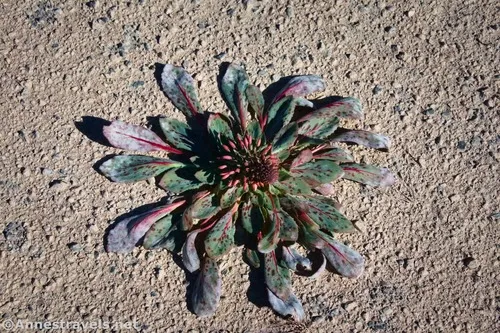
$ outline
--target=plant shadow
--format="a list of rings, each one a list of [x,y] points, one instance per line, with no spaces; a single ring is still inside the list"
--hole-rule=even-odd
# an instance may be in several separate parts
[[[103,133],[103,127],[111,124],[111,122],[107,120],[100,118],[92,116],[83,116],[81,121],[75,121],[74,123],[76,128],[89,139],[98,143],[106,146],[111,147],[108,141],[105,137]]]

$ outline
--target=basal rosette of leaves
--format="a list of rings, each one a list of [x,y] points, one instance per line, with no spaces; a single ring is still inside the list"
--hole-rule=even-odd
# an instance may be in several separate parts
[[[292,291],[290,270],[314,278],[327,266],[344,277],[357,278],[364,270],[364,260],[362,256],[334,238],[335,233],[355,232],[355,227],[339,210],[340,204],[327,196],[332,194],[332,181],[345,179],[372,186],[389,186],[395,181],[388,169],[357,163],[348,151],[337,146],[340,141],[387,151],[390,143],[388,137],[361,130],[351,130],[338,127],[343,118],[361,119],[363,115],[359,101],[354,98],[333,98],[311,101],[304,96],[325,90],[322,78],[312,75],[299,76],[291,78],[274,97],[266,101],[258,88],[252,84],[242,67],[230,64],[220,80],[220,89],[230,113],[212,113],[203,110],[197,98],[192,77],[182,68],[170,65],[164,67],[161,77],[163,91],[186,118],[186,122],[160,117],[159,122],[164,139],[149,129],[116,121],[104,128],[104,135],[114,147],[139,152],[158,152],[162,157],[135,155],[117,155],[99,166],[103,174],[115,182],[134,182],[157,176],[159,186],[176,195],[166,204],[116,223],[108,234],[106,247],[108,252],[131,252],[138,244],[147,249],[164,249],[181,252],[185,269],[198,273],[191,298],[194,312],[200,316],[212,315],[218,306],[221,290],[221,275],[217,263],[233,246],[243,246],[244,260],[255,269],[262,269],[271,307],[281,315],[292,315],[297,321],[305,318],[302,305]]]

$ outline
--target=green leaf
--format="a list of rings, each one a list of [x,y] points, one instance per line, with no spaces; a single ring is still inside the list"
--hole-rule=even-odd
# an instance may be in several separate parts
[[[168,64],[164,68],[161,75],[161,81],[162,89],[176,107],[178,109],[188,118],[196,115],[203,112],[198,100],[192,77],[182,68]]]
[[[391,143],[389,138],[383,135],[361,130],[344,130],[344,131],[334,136],[331,141],[334,142],[346,142],[355,143],[367,147],[383,151],[387,151],[390,147]]]
[[[253,85],[249,84],[245,92],[249,105],[254,114],[255,119],[261,119],[263,115],[264,109],[264,98],[259,88]]]
[[[291,287],[289,270],[278,265],[275,252],[273,251],[264,255],[264,263],[265,267],[264,271],[266,284],[268,291],[269,302],[274,310],[284,316],[291,315],[297,321],[304,320],[305,316],[301,303],[293,293]]]
[[[281,226],[279,232],[279,236],[280,240],[284,241],[288,241],[295,242],[298,238],[298,228],[297,224],[293,218],[286,212],[284,211],[279,212],[281,213],[283,218],[281,224]]]
[[[283,128],[284,129],[282,133],[277,135],[273,142],[272,153],[276,154],[284,150],[287,150],[292,146],[296,140],[298,136],[298,128],[296,123],[292,123]]]
[[[245,201],[240,206],[241,220],[243,228],[250,234],[256,234],[261,230],[263,223],[263,217],[261,212],[258,206],[253,205],[251,201]]]
[[[385,187],[390,186],[394,184],[396,180],[394,176],[389,169],[385,168],[380,168],[372,165],[352,163],[346,164],[341,164],[341,168],[343,169],[344,173],[343,178],[346,179],[374,187]]]
[[[272,251],[276,248],[279,241],[280,229],[283,222],[283,214],[276,210],[272,210],[268,212],[263,228],[263,236],[258,243],[258,251],[262,253],[268,253]]]
[[[291,167],[294,168],[310,161],[313,159],[313,154],[311,150],[307,149],[306,149],[304,150],[303,150],[294,158],[292,162]]]
[[[196,219],[205,219],[209,218],[213,216],[220,211],[221,207],[217,203],[217,197],[213,192],[210,195],[204,196],[193,203],[192,208],[192,217]]]
[[[194,177],[194,170],[186,168],[181,169],[177,169],[171,170],[165,173],[161,178],[158,185],[162,188],[168,191],[175,193],[181,193],[190,190],[196,189],[204,185],[198,180]]]
[[[339,122],[339,118],[335,117],[331,118],[313,118],[306,121],[302,122],[298,130],[298,134],[308,137],[316,139],[325,139],[330,135],[335,132],[338,127]]]
[[[222,196],[220,202],[221,208],[226,208],[231,206],[240,198],[243,193],[243,188],[238,186],[233,186],[226,190]]]
[[[245,93],[249,84],[247,75],[242,67],[234,64],[230,64],[221,80],[221,92],[231,112],[232,117],[244,132],[246,129],[246,125],[248,109],[248,103],[247,96]]]
[[[256,199],[256,202],[253,203],[258,206],[269,210],[273,209],[273,206],[271,200],[268,195],[264,192],[260,190],[255,190],[254,192],[255,196],[251,199]]]
[[[210,133],[213,139],[217,142],[219,137],[224,137],[230,139],[234,139],[231,127],[229,123],[224,116],[219,113],[213,113],[209,116],[207,125]]]
[[[168,215],[158,220],[155,224],[152,225],[152,226],[146,233],[144,237],[142,246],[147,249],[156,249],[163,241],[170,232],[172,227],[172,221],[173,215]]]
[[[300,178],[294,177],[296,178],[290,178],[285,180],[278,183],[275,183],[272,185],[281,190],[285,193],[300,195],[308,195],[312,193],[311,190],[310,186],[306,183],[306,181]]]
[[[273,105],[271,107],[268,113],[267,123],[264,129],[265,134],[267,139],[271,141],[279,131],[289,123],[293,116],[294,111],[296,103],[294,98],[290,96],[282,99]]]
[[[217,221],[213,228],[209,232],[204,242],[205,246],[205,250],[208,256],[215,258],[219,257],[227,253],[230,249],[234,243],[235,227],[233,221],[233,216],[234,212],[230,209],[226,214],[221,217],[219,221]]]
[[[215,183],[216,175],[213,171],[214,170],[200,170],[194,173],[194,177],[199,181],[205,184],[209,184],[211,185]]]
[[[195,147],[195,142],[198,135],[193,131],[189,125],[176,119],[166,118],[160,118],[159,121],[160,126],[165,136],[167,141],[177,148],[182,149],[189,151],[193,151]]]
[[[188,271],[192,273],[200,268],[200,259],[196,248],[195,243],[196,238],[200,231],[200,229],[190,232],[188,235],[182,249],[182,257],[183,263],[185,267]]]
[[[286,84],[281,90],[275,97],[272,102],[273,104],[287,96],[301,97],[306,96],[315,92],[323,91],[325,89],[325,85],[323,81],[319,76],[313,75],[305,75],[301,76],[297,76],[289,80]]]
[[[306,214],[322,229],[328,230],[330,232],[343,233],[354,232],[355,228],[351,221],[348,219],[336,209],[336,203],[331,199],[324,197],[304,197],[302,201],[306,206]]]
[[[318,186],[322,184],[331,182],[336,179],[340,178],[344,173],[341,167],[335,163],[331,161],[327,160],[316,160],[301,165],[291,169],[291,173],[296,177],[302,178],[310,185],[314,187]]]
[[[154,177],[170,169],[182,166],[183,164],[175,161],[147,156],[131,155],[117,155],[103,163],[98,169],[107,177],[116,182],[134,182]]]
[[[363,117],[362,107],[360,102],[358,99],[350,97],[348,97],[321,105],[314,111],[308,114],[299,120],[299,122],[306,121],[313,119],[327,119],[336,117],[356,119],[362,119]]]
[[[260,267],[260,259],[258,253],[258,252],[248,248],[244,248],[243,253],[243,257],[245,262],[250,265],[254,268],[256,268],[256,269]]]
[[[334,161],[338,163],[346,163],[353,162],[354,160],[353,156],[347,151],[336,147],[334,148],[330,148],[322,150],[319,151],[314,154],[314,159],[323,159],[330,160]]]
[[[364,272],[364,258],[357,252],[342,243],[319,231],[318,233],[324,242],[320,248],[327,260],[340,275],[350,278],[357,278]]]
[[[265,143],[265,139],[263,136],[262,130],[259,123],[255,120],[251,120],[253,121],[250,121],[248,126],[247,131],[252,138],[253,141],[257,141],[260,139],[262,140],[261,144]]]
[[[214,314],[217,308],[220,299],[221,289],[221,276],[216,261],[209,257],[205,257],[203,261],[202,267],[194,285],[192,297],[193,310],[197,316],[203,317],[210,316]]]

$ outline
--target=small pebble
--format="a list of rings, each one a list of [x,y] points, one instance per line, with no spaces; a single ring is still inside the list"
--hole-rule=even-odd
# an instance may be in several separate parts
[[[462,260],[464,266],[468,268],[473,269],[478,267],[478,262],[472,257],[468,257]]]
[[[83,246],[77,243],[73,242],[68,244],[68,248],[73,252],[79,252],[83,250]]]
[[[459,141],[457,144],[457,148],[460,150],[465,150],[466,146],[466,142],[464,141]]]
[[[378,95],[381,91],[382,93],[383,88],[381,86],[377,85],[373,88],[372,92],[373,94],[374,95]]]
[[[488,107],[490,108],[494,108],[495,106],[495,101],[494,103],[493,99],[490,99],[486,100],[484,104]]]
[[[223,52],[219,53],[219,54],[214,57],[219,60],[223,59],[226,55],[226,52]]]
[[[353,301],[351,301],[346,303],[345,303],[342,305],[345,310],[349,312],[353,311],[358,306],[357,302]]]
[[[56,180],[50,183],[49,184],[49,188],[54,191],[57,192],[62,192],[68,189],[69,186],[70,185],[60,180]]]

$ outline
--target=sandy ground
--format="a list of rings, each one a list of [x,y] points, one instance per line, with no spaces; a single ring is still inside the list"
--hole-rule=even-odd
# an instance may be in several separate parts
[[[500,71],[498,9],[496,1],[287,1],[164,1],[154,0],[106,1],[2,1],[0,5],[0,108],[1,112],[0,239],[0,321],[38,321],[123,322],[136,320],[142,332],[493,332],[498,330],[499,268],[499,191],[500,127],[499,101]],[[183,64],[196,79],[202,106],[213,111],[224,110],[215,79],[220,63],[226,61],[243,62],[257,86],[262,88],[283,76],[311,73],[325,77],[328,95],[356,96],[363,102],[367,119],[358,126],[391,136],[394,148],[387,154],[360,149],[355,150],[357,159],[390,167],[398,176],[398,184],[386,190],[364,188],[347,182],[339,183],[339,198],[347,208],[347,214],[366,230],[343,238],[367,258],[366,274],[353,282],[328,273],[316,280],[294,277],[294,287],[310,320],[299,325],[277,316],[270,309],[248,301],[248,270],[235,249],[223,264],[223,298],[216,316],[200,320],[187,310],[185,301],[186,277],[169,252],[149,252],[139,248],[129,255],[106,254],[103,247],[103,233],[115,217],[144,204],[158,201],[164,193],[147,182],[125,185],[111,183],[92,168],[100,158],[119,151],[101,144],[92,126],[102,119],[118,119],[137,124],[147,124],[148,117],[162,115],[180,116],[160,90],[154,76],[155,63]]]

